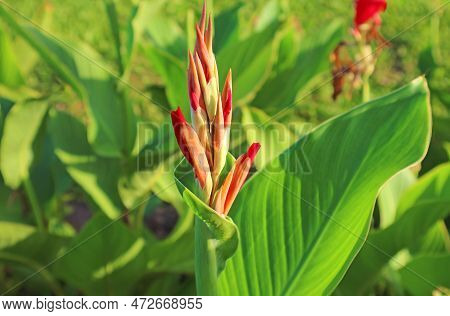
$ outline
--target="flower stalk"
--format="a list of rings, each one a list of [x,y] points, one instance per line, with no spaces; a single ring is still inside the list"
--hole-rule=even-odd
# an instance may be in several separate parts
[[[332,53],[331,58],[333,66],[332,72],[333,76],[333,98],[335,101],[342,92],[346,78],[350,83],[350,96],[354,89],[358,89],[362,87],[362,97],[364,102],[370,100],[370,90],[369,79],[375,68],[377,56],[381,48],[388,45],[388,42],[380,35],[379,30],[381,26],[381,20],[380,13],[386,10],[387,6],[386,0],[355,0],[355,12],[351,34],[353,38],[353,42],[341,42]],[[372,43],[381,44],[373,51]],[[353,58],[347,58],[353,54]],[[354,46],[356,51],[352,52]]]

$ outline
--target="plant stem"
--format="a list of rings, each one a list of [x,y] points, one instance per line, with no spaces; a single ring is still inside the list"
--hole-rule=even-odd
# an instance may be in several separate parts
[[[368,75],[364,75],[363,80],[363,87],[362,96],[363,102],[367,102],[369,101],[371,97],[370,96],[370,88],[369,77]]]
[[[212,296],[213,295],[217,295],[217,268],[215,240],[211,237],[211,233],[205,223],[197,217],[195,219],[195,272],[197,295],[205,296],[206,295]]]
[[[146,204],[144,202],[143,204],[139,206],[135,215],[135,226],[138,231],[141,231],[143,227],[143,224],[145,213]]]
[[[26,178],[23,182],[24,187],[26,194],[31,206],[32,211],[34,215],[38,229],[40,232],[45,231],[44,221],[43,216],[35,191],[31,182],[29,178]]]

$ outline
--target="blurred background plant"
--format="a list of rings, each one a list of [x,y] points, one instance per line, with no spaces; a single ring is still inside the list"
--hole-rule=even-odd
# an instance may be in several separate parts
[[[200,1],[163,0],[135,1],[100,1],[0,0],[0,119],[1,132],[0,167],[2,178],[0,186],[0,292],[11,294],[193,294],[193,214],[188,211],[177,191],[172,173],[180,158],[171,129],[168,112],[178,106],[189,113],[186,82],[187,52],[194,44],[194,22],[199,18]],[[351,0],[341,1],[228,1],[207,1],[214,12],[215,35],[214,46],[220,75],[225,76],[229,68],[233,68],[235,123],[231,152],[240,153],[256,139],[263,145],[254,165],[260,168],[290,145],[309,128],[360,103],[363,99],[362,89],[333,100],[330,55],[340,42],[351,36],[353,13]],[[431,147],[421,166],[402,172],[386,184],[378,199],[369,240],[407,266],[415,267],[437,284],[449,287],[448,275],[450,242],[448,235],[450,196],[447,162],[450,154],[449,79],[449,28],[448,8],[431,13],[445,1],[398,1],[388,2],[388,9],[383,15],[382,35],[391,43],[379,55],[370,83],[372,98],[384,95],[424,73],[429,82],[433,115],[433,133]],[[363,248],[336,293],[341,294],[431,294],[434,290],[404,268]],[[432,219],[426,214],[430,208],[440,209]],[[241,125],[256,128],[242,130]]]

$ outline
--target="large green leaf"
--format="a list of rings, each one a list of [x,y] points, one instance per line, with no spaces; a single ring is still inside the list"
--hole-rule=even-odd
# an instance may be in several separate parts
[[[5,124],[1,143],[0,154],[1,163],[0,167],[5,183],[13,188],[17,188],[21,184],[23,180],[29,177],[29,170],[34,158],[33,147],[33,143],[48,109],[48,102],[36,100],[32,100],[15,104],[5,119]]]
[[[273,61],[274,53],[277,40],[275,35],[280,23],[274,22],[263,30],[252,34],[244,39],[231,45],[225,47],[216,55],[220,82],[223,83],[230,68],[233,72],[233,98],[237,101],[245,101],[245,98],[250,98],[264,82],[269,74]]]
[[[119,179],[121,166],[119,160],[114,158],[105,158],[95,155],[87,140],[87,133],[84,125],[76,118],[66,113],[53,110],[50,114],[50,129],[52,138],[57,156],[65,166],[68,173],[92,198],[104,213],[112,219],[116,218],[121,214],[123,207],[120,200],[117,186]]]
[[[176,109],[179,105],[186,114],[190,111],[187,95],[186,67],[181,60],[170,54],[166,51],[153,45],[147,45],[145,52],[150,62],[154,68],[161,77],[166,87],[166,92],[167,98],[172,108]]]
[[[118,67],[120,74],[123,74],[125,66],[124,61],[122,57],[121,49],[122,45],[121,46],[120,30],[117,10],[114,1],[110,0],[104,0],[105,11],[106,11],[111,32],[114,44],[114,47],[116,51],[116,63]]]
[[[252,105],[259,107],[270,113],[274,113],[285,107],[291,106],[294,102],[297,95],[300,91],[304,91],[315,77],[322,72],[328,69],[329,61],[329,55],[343,36],[343,28],[340,23],[334,22],[319,32],[310,35],[304,38],[300,41],[301,49],[293,65],[284,69],[267,80],[258,92],[252,102]]]
[[[423,256],[415,258],[408,263],[405,267],[400,270],[400,274],[403,285],[410,295],[424,295],[441,294],[450,295],[450,275],[449,271],[450,263],[450,253],[446,254]]]
[[[54,293],[60,295],[64,294],[60,286],[46,267],[50,262],[56,258],[57,254],[67,242],[67,239],[45,233],[38,232],[35,228],[24,224],[10,222],[0,221],[0,262],[12,265],[16,270],[24,268],[25,275],[24,278],[33,275],[35,279],[41,278]],[[13,287],[6,289],[9,294],[13,293],[23,285],[21,281]]]
[[[225,10],[219,13],[214,19],[214,26],[215,30],[213,47],[215,52],[217,53],[224,47],[229,44],[234,43],[238,40],[239,36],[239,18],[238,14],[239,10],[242,6],[240,2]]]
[[[159,241],[154,240],[148,242],[145,250],[148,255],[146,268],[151,272],[162,273],[184,273],[193,274],[194,270],[194,236],[192,226],[192,218],[190,218],[190,225],[191,229],[186,233],[180,236],[175,236],[178,238],[169,238]]]
[[[66,243],[68,239],[37,231],[36,228],[20,223],[8,222],[0,221],[0,251],[32,260],[38,262],[42,265],[45,265],[55,258],[56,254],[60,249]]]
[[[145,239],[136,236],[120,221],[111,221],[104,216],[99,214],[91,220],[71,242],[65,250],[66,254],[57,261],[53,268],[54,272],[64,280],[89,295],[122,295],[128,293],[137,280],[143,273],[145,266],[145,255],[143,251],[145,244]]]
[[[418,240],[408,247],[411,254],[418,255],[423,255],[438,254],[448,252],[450,252],[450,239],[448,230],[444,220],[443,219],[438,221]]]
[[[37,51],[42,58],[44,60],[57,72],[60,77],[73,87],[76,92],[81,95],[83,94],[83,90],[78,80],[74,77],[72,69],[63,63],[65,61],[61,61],[57,53],[55,54],[50,51],[46,46],[42,44],[40,40],[34,36],[33,32],[17,23],[16,21],[8,12],[3,6],[0,6],[0,18],[4,19],[8,25],[24,39],[31,47]]]
[[[183,278],[178,274],[155,274],[150,277],[146,282],[147,287],[143,295],[154,296],[192,296],[196,294],[195,284],[195,280],[193,276],[189,276],[183,275]]]
[[[135,35],[135,40],[145,39],[144,45],[146,55],[150,63],[165,85],[167,98],[173,108],[180,106],[189,113],[189,105],[187,95],[187,87],[186,72],[187,66],[185,62],[187,57],[187,40],[180,27],[173,21],[167,18],[164,9],[165,1],[158,0],[153,2],[144,1],[140,2],[138,8],[136,15],[132,23],[132,28]]]
[[[31,226],[23,224],[10,222],[0,221],[0,249],[8,248],[27,238],[35,232],[35,228]]]
[[[279,74],[282,71],[290,67],[293,67],[296,61],[297,61],[297,57],[301,48],[300,43],[301,35],[298,30],[295,22],[291,20],[286,25],[281,38],[276,63],[274,64],[273,75]]]
[[[428,91],[424,78],[419,78],[408,85],[388,95],[357,107],[323,124],[302,138],[294,145],[249,180],[240,193],[229,214],[240,230],[240,243],[236,252],[226,263],[225,269],[219,277],[219,295],[311,295],[330,294],[337,285],[362,245],[368,232],[375,198],[382,184],[399,171],[422,159],[427,149],[430,136],[430,110],[428,102]],[[306,161],[310,167],[305,168]]]
[[[119,82],[108,73],[91,61],[98,59],[90,57],[88,58],[77,54],[72,56],[76,64],[78,74],[87,92],[86,109],[91,122],[88,125],[88,139],[96,153],[103,156],[112,157],[119,157],[129,155],[132,151],[135,144],[137,129],[137,123],[131,106],[127,101],[124,92],[119,92],[118,89]]]
[[[22,202],[19,196],[17,196],[16,192],[5,185],[4,183],[0,182],[0,205],[2,205],[0,212],[0,221],[11,221],[18,222],[23,221],[22,206],[23,208]]]
[[[102,64],[100,56],[85,46],[64,43],[48,36],[30,24],[24,27],[19,24],[0,6],[0,16],[10,23],[13,29],[37,51],[45,62],[65,81],[75,90],[87,107],[87,111],[90,121],[88,128],[88,138],[95,152],[103,156],[112,157],[118,157],[129,154],[134,146],[136,135],[136,120],[131,105],[126,103],[122,94],[118,92],[118,81]]]
[[[21,73],[18,62],[10,41],[7,35],[4,30],[0,29],[0,51],[2,55],[0,59],[0,84],[15,88],[20,86],[24,84],[24,79]]]
[[[141,1],[139,4],[138,10],[132,24],[134,31],[138,36],[138,38],[144,35],[148,37],[154,46],[166,50],[168,54],[169,54],[180,60],[186,59],[187,53],[187,44],[184,32],[178,24],[173,19],[167,18],[167,13],[165,9],[167,5],[167,1],[163,0],[153,0],[151,1]]]
[[[393,224],[384,229],[372,232],[369,236],[365,245],[356,258],[339,288],[344,293],[353,294],[362,294],[371,286],[382,269],[396,253],[402,249],[415,244],[439,219],[444,218],[450,213],[450,163],[448,163],[437,167],[419,179],[419,181],[408,189],[403,195],[398,207],[397,212],[399,216]]]
[[[424,256],[415,258],[409,262],[405,267],[400,270],[400,274],[403,285],[410,295],[424,295],[441,294],[450,295],[450,275],[449,271],[450,263],[450,253],[446,254]]]
[[[263,29],[272,23],[277,21],[282,14],[280,4],[278,0],[270,0],[265,2],[261,10],[258,14],[256,19],[255,28],[258,32],[259,31]]]

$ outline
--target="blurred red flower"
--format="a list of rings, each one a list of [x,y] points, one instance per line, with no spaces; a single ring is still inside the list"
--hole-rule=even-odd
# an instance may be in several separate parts
[[[355,0],[355,10],[354,25],[357,30],[360,25],[365,23],[371,20],[377,25],[381,23],[381,20],[378,13],[385,11],[387,7],[386,0]]]

